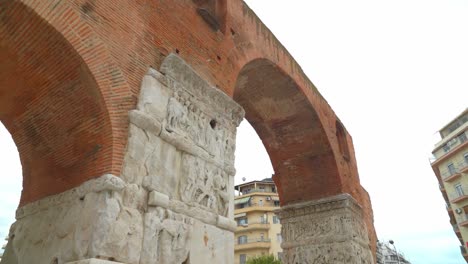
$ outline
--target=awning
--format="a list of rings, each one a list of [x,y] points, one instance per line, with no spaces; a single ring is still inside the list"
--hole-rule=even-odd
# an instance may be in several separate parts
[[[246,216],[246,213],[238,213],[240,214],[236,214],[235,213],[234,218],[238,218]]]
[[[281,201],[278,199],[280,198],[276,196],[272,196],[272,200],[275,201]]]
[[[245,198],[236,199],[234,202],[235,205],[247,203],[250,201],[251,197],[243,197]]]

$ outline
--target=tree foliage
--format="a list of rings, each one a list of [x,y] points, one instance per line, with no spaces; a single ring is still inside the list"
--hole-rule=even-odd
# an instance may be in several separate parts
[[[275,258],[273,255],[263,255],[261,256],[256,257],[252,258],[249,258],[246,263],[247,264],[281,264],[281,261],[276,259]]]

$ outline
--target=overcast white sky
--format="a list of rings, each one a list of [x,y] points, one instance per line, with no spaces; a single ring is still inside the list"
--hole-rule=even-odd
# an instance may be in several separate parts
[[[374,209],[376,231],[381,240],[394,239],[397,247],[415,264],[458,264],[465,263],[459,251],[459,243],[452,230],[442,197],[428,160],[434,144],[437,140],[436,131],[468,107],[468,0],[394,0],[390,1],[368,0],[329,0],[325,1],[301,0],[246,0],[249,5],[290,52],[335,111],[353,137],[361,181],[370,194]],[[21,189],[21,168],[16,148],[9,134],[0,125],[0,157],[2,168],[0,190],[0,237],[5,237],[13,220]],[[239,130],[236,156],[237,184],[243,176],[250,180],[271,177],[272,171],[268,157],[256,134],[244,121]]]

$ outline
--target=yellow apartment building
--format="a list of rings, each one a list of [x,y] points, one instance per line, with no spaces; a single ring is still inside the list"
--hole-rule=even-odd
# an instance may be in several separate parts
[[[432,153],[435,159],[431,164],[439,182],[439,187],[446,202],[447,211],[450,217],[450,222],[454,231],[461,243],[460,249],[462,254],[466,261],[468,261],[467,247],[468,233],[468,139],[468,108],[439,131],[442,139],[436,144]]]
[[[235,264],[245,264],[246,260],[255,256],[271,254],[277,258],[281,259],[281,243],[282,239],[281,234],[281,227],[278,216],[273,212],[280,207],[276,186],[270,177],[261,181],[253,181],[235,186],[236,195],[234,203],[235,205],[234,216],[237,223],[237,228],[235,234]]]

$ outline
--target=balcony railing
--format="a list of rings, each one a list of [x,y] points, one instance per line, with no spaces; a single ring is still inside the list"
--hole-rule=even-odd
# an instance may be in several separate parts
[[[241,193],[240,191],[238,196],[245,195],[251,193],[259,192],[260,193],[277,193],[277,191],[276,190],[266,189],[257,189],[259,188],[255,189],[243,190]]]
[[[236,245],[241,245],[254,243],[263,242],[271,242],[271,239],[262,237],[258,237],[260,238],[251,238],[240,240],[237,241]]]
[[[277,203],[278,204],[272,203],[268,203],[264,202],[263,204],[256,203],[246,204],[248,203],[241,205],[243,206],[237,205],[235,206],[235,210],[240,209],[252,207],[279,207],[281,206]]]
[[[256,222],[239,222],[238,221],[237,226],[241,226],[246,227],[250,225],[266,225],[270,224],[269,221],[260,221]]]
[[[454,168],[454,169],[442,171],[441,174],[443,180],[446,181],[450,181],[460,176],[460,172],[458,168]]]
[[[468,172],[468,160],[464,160],[458,163],[458,167],[460,172]]]
[[[462,186],[461,189],[457,189],[448,193],[448,197],[449,197],[451,203],[458,203],[462,201],[464,201],[468,199],[468,188],[464,186]]]
[[[468,214],[465,212],[463,210],[461,214],[459,214],[458,219],[459,226],[466,227],[468,226]]]

